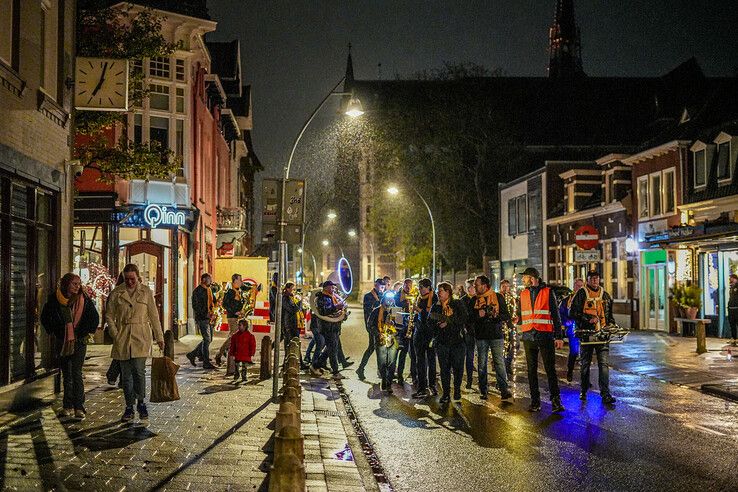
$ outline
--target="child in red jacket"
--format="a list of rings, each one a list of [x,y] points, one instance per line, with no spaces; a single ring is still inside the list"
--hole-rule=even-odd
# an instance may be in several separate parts
[[[247,367],[253,365],[252,358],[256,351],[256,342],[255,337],[252,333],[248,331],[248,321],[244,319],[240,319],[238,325],[238,330],[231,338],[229,353],[229,357],[233,358],[235,362],[234,381],[238,380],[239,372],[239,365],[241,368],[241,378],[242,382],[247,382]]]

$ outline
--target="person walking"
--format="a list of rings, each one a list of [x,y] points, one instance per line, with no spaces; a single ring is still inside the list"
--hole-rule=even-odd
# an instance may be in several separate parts
[[[224,295],[222,305],[226,312],[227,321],[229,328],[229,332],[228,336],[221,346],[215,358],[216,365],[220,366],[222,363],[222,359],[230,346],[230,339],[238,329],[238,321],[243,313],[242,311],[246,302],[246,298],[244,298],[241,287],[243,284],[241,275],[236,273],[232,275],[231,287]],[[228,365],[226,376],[230,374],[231,367]]]
[[[573,378],[573,371],[577,360],[580,354],[580,345],[579,340],[575,334],[576,324],[574,319],[570,315],[571,305],[576,293],[584,286],[584,279],[578,278],[574,280],[573,291],[566,297],[559,302],[559,311],[562,324],[565,328],[565,333],[568,339],[569,345],[569,350],[567,362],[567,374],[566,378],[568,382],[572,382]]]
[[[475,294],[474,279],[467,279],[465,282],[465,294],[459,298],[464,304],[467,314],[464,332],[465,356],[466,384],[466,389],[471,390],[473,386],[474,356],[476,349],[476,341],[474,335],[474,328],[472,322],[472,317],[468,314],[472,313]]]
[[[738,343],[738,275],[732,273],[729,278],[729,289],[728,312],[728,319],[731,331],[731,339],[730,344],[735,347]]]
[[[236,382],[239,377],[239,368],[242,383],[248,382],[248,366],[253,365],[252,358],[256,351],[256,343],[255,336],[248,330],[249,324],[248,320],[241,318],[238,322],[238,328],[231,338],[228,354],[228,357],[233,359],[234,365],[234,371],[233,378]]]
[[[340,373],[338,367],[338,335],[341,322],[337,316],[341,311],[345,309],[345,304],[336,297],[335,292],[336,284],[330,280],[323,282],[323,290],[317,294],[316,303],[319,314],[324,317],[332,317],[336,316],[337,321],[333,322],[320,319],[320,332],[323,337],[325,345],[325,351],[321,354],[318,349],[316,341],[316,353],[321,355],[314,355],[311,373],[314,377],[322,375],[321,367],[329,361],[332,374],[335,379],[342,379],[343,377]]]
[[[505,337],[504,354],[505,365],[508,381],[512,381],[514,374],[514,363],[515,357],[519,350],[520,343],[518,338],[517,329],[517,325],[518,319],[517,315],[518,309],[518,302],[509,280],[503,279],[500,283],[500,293],[505,301],[506,306],[511,319],[505,323],[504,328]]]
[[[413,333],[413,342],[415,350],[418,386],[417,392],[411,394],[412,398],[424,398],[437,395],[436,380],[436,353],[433,344],[433,331],[428,322],[428,316],[432,307],[438,300],[432,288],[431,279],[425,278],[419,281],[419,296],[415,304],[414,313],[415,319]]]
[[[398,341],[399,345],[396,365],[397,373],[396,378],[399,385],[405,385],[404,372],[407,356],[410,355],[410,372],[412,384],[417,386],[417,374],[416,361],[412,333],[408,333],[410,320],[414,318],[415,314],[413,310],[419,292],[414,287],[412,279],[408,278],[404,280],[402,287],[399,292],[395,297],[397,305],[403,313],[410,313],[402,316],[403,320],[402,325],[398,326]]]
[[[63,386],[62,417],[75,417],[80,420],[85,419],[86,411],[84,406],[85,394],[82,370],[87,348],[87,338],[98,329],[100,318],[94,302],[83,292],[81,278],[74,273],[68,273],[63,276],[55,293],[49,297],[42,310],[40,321],[46,332],[53,336],[56,342],[55,346],[60,347],[59,364],[62,374]]]
[[[609,324],[615,324],[612,308],[612,298],[600,285],[600,274],[596,271],[590,271],[587,275],[587,283],[575,294],[571,304],[570,315],[576,323],[577,329],[598,331]],[[582,346],[580,363],[581,383],[580,399],[586,402],[587,392],[591,386],[590,381],[590,370],[593,354],[596,353],[598,365],[598,380],[602,403],[607,405],[615,403],[616,399],[612,396],[609,386],[609,368],[608,364],[609,352],[609,342]]]
[[[363,298],[363,309],[365,326],[368,336],[368,345],[363,355],[359,365],[356,371],[358,378],[363,381],[365,378],[365,368],[371,356],[376,349],[377,338],[378,334],[374,328],[369,323],[369,318],[373,311],[381,304],[385,289],[385,285],[383,279],[377,278],[371,291],[365,294]]]
[[[367,322],[370,329],[376,336],[376,348],[378,369],[380,376],[380,389],[388,393],[392,393],[391,385],[395,372],[395,367],[397,352],[399,345],[397,328],[391,312],[394,302],[394,296],[389,293],[385,293],[381,301],[380,305],[373,309],[369,316]]]
[[[525,287],[520,295],[520,313],[522,337],[526,359],[531,401],[529,411],[534,412],[540,411],[540,393],[538,381],[538,356],[541,355],[547,377],[553,412],[564,412],[564,407],[561,402],[555,363],[555,350],[563,347],[563,336],[557,303],[554,291],[545,284],[540,278],[539,272],[534,268],[526,268],[522,274],[522,280]]]
[[[140,420],[144,421],[148,420],[148,411],[145,403],[146,393],[146,379],[145,368],[146,360],[150,355],[153,340],[155,339],[160,349],[164,350],[164,337],[152,291],[140,281],[138,267],[134,264],[128,264],[123,269],[124,283],[116,287],[110,294],[106,316],[109,332],[114,341],[111,354],[112,358],[120,361],[125,399],[125,410],[120,421],[127,422],[134,418],[133,407],[136,403]]]
[[[473,308],[471,312],[472,323],[477,350],[478,372],[478,380],[481,400],[486,400],[488,396],[488,358],[491,351],[496,377],[496,385],[500,392],[502,401],[512,398],[507,379],[507,373],[504,359],[505,325],[510,319],[506,304],[502,295],[495,292],[491,287],[489,278],[483,274],[475,277],[474,286],[476,294],[473,300]]]
[[[122,389],[122,379],[121,377],[120,362],[112,358],[110,365],[106,373],[107,384],[110,386],[116,386],[120,389]],[[120,272],[118,276],[114,288],[124,283],[124,279],[123,272]],[[109,295],[106,301],[109,301]],[[139,277],[139,283],[141,280]],[[107,332],[107,325],[106,330]]]
[[[450,394],[451,388],[451,375],[453,371],[454,387],[453,400],[461,401],[461,386],[463,379],[465,352],[464,332],[466,317],[466,308],[463,300],[453,299],[453,286],[446,282],[441,282],[438,286],[437,293],[438,301],[432,306],[429,318],[433,328],[435,341],[434,345],[437,353],[440,369],[441,386],[442,390],[441,403],[449,403],[451,398]]]
[[[282,302],[283,306],[282,315],[282,335],[284,346],[284,364],[287,364],[287,356],[289,348],[289,344],[293,338],[300,338],[300,329],[298,325],[298,314],[301,310],[300,300],[295,297],[295,284],[292,282],[287,282],[283,291],[283,297]],[[302,353],[300,350],[299,355],[300,366],[303,367]]]
[[[196,346],[194,350],[186,354],[187,358],[193,366],[196,366],[196,357],[200,357],[203,362],[203,368],[210,370],[215,368],[210,359],[209,354],[209,348],[213,338],[213,325],[215,314],[215,299],[211,287],[212,279],[209,273],[203,273],[201,276],[201,282],[193,291],[191,298],[195,321],[198,329],[202,337],[202,341]]]

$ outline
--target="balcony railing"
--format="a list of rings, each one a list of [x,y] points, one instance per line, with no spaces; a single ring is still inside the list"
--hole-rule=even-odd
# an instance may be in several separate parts
[[[246,231],[246,215],[244,210],[240,208],[232,208],[230,209],[219,209],[217,213],[217,227],[218,231]]]

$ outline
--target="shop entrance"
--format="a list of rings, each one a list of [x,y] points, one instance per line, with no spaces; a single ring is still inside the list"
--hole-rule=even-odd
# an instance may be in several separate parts
[[[646,329],[668,331],[668,321],[666,309],[667,303],[667,296],[666,273],[663,265],[651,265],[644,267],[645,272],[644,293],[644,320]]]
[[[159,314],[160,321],[164,327],[163,310],[164,286],[164,274],[163,270],[164,262],[164,246],[147,240],[141,240],[130,243],[123,247],[127,263],[132,263],[138,266],[140,272],[142,283],[150,288],[154,295],[154,298]]]

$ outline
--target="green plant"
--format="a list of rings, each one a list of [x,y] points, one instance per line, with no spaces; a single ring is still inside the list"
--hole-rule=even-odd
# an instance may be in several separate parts
[[[674,302],[679,306],[685,308],[701,308],[702,298],[702,289],[695,285],[676,284],[671,290],[671,292]]]

